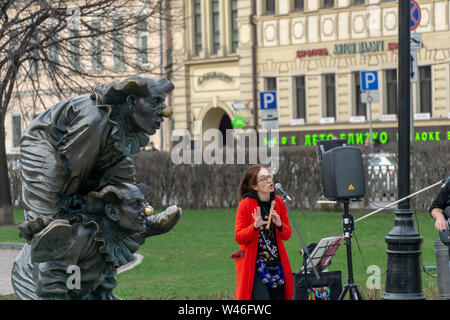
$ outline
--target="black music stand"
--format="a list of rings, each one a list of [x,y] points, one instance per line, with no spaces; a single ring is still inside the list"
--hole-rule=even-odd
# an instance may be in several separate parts
[[[304,259],[304,263],[301,269],[301,273],[305,271],[306,260],[308,260],[308,264],[306,268],[306,272],[313,271],[313,264],[320,272],[327,266],[331,263],[331,259],[334,255],[342,242],[345,236],[338,236],[336,237],[330,237],[321,239],[315,247],[311,253],[309,259]]]
[[[303,251],[300,252],[303,257],[303,265],[298,274],[302,274],[304,283],[305,293],[305,298],[308,299],[313,292],[313,283],[317,284],[319,282],[313,279],[309,280],[308,274],[313,271],[316,270],[321,273],[326,266],[330,265],[332,256],[333,257],[344,238],[344,236],[339,236],[335,237],[322,238],[317,244],[311,244],[307,247],[312,251],[310,255]],[[327,272],[320,276],[326,278],[322,281],[330,281],[336,285],[336,275]],[[333,286],[333,290],[339,289]],[[341,288],[340,283],[338,288]],[[299,296],[302,296],[301,292]],[[339,278],[340,280],[340,273]]]

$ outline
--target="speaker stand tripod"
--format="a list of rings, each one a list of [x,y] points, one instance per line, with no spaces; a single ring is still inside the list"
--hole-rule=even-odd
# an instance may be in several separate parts
[[[339,300],[343,300],[348,291],[350,300],[362,300],[362,297],[358,290],[357,286],[354,282],[352,261],[351,240],[352,233],[354,230],[354,221],[353,217],[349,213],[349,199],[343,199],[344,208],[343,221],[343,226],[345,241],[347,256],[348,275],[348,279],[347,283],[344,287],[339,297]]]

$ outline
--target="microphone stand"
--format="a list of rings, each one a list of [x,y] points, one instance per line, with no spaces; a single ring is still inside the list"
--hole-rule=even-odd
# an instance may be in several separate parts
[[[306,286],[307,276],[306,278],[307,270],[307,259],[311,259],[309,250],[305,244],[298,227],[291,212],[287,203],[287,196],[283,194],[282,193],[282,198],[284,203],[285,203],[287,210],[288,213],[299,237],[301,241],[303,247],[304,253],[303,265],[304,265],[305,284]],[[312,261],[311,260],[312,268],[318,281],[320,278],[319,274]]]

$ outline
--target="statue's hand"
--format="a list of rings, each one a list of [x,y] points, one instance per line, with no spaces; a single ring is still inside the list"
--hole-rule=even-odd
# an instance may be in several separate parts
[[[33,237],[31,244],[31,260],[38,263],[50,261],[61,255],[66,250],[65,246],[72,236],[72,228],[68,220],[58,219],[53,221],[47,226]]]
[[[145,237],[153,236],[165,233],[169,231],[175,226],[182,214],[182,209],[174,205],[169,207],[164,211],[158,214],[147,217],[147,229],[145,232]]]
[[[34,235],[38,233],[42,230],[54,220],[49,218],[43,217],[36,217],[35,219],[31,220],[27,220],[20,224],[18,228],[19,230],[19,236],[24,239],[29,243],[31,243],[32,238],[33,240]]]

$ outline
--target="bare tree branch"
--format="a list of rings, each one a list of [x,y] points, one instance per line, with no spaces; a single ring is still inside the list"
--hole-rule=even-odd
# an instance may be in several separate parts
[[[86,0],[78,1],[56,0],[0,0],[0,72],[2,76],[0,83],[0,160],[0,190],[9,187],[6,165],[4,122],[7,111],[21,111],[26,122],[32,120],[33,116],[51,106],[59,100],[77,94],[88,93],[97,84],[133,75],[144,74],[149,75],[160,75],[160,21],[170,21],[172,25],[182,20],[181,15],[176,17],[172,16],[174,1],[168,0],[137,1],[133,0]],[[2,221],[2,206],[11,204],[11,200],[0,191],[0,225]],[[163,1],[165,11],[161,10]]]

